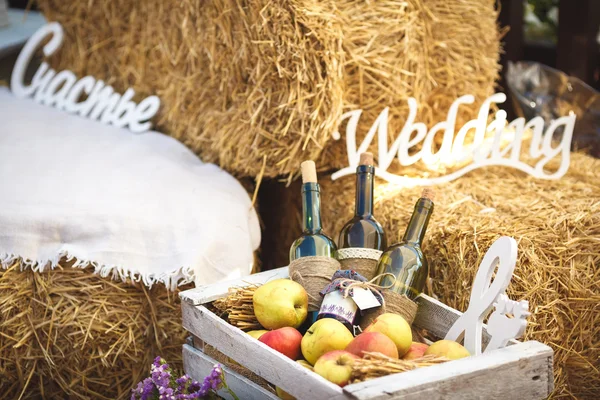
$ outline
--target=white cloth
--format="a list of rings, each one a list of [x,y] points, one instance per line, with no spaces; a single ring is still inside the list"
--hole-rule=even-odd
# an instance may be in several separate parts
[[[16,259],[24,259],[26,266],[37,270],[56,266],[61,257],[65,256],[77,259],[76,266],[94,265],[102,276],[140,279],[149,286],[158,280],[170,287],[194,279],[197,285],[248,275],[253,261],[253,252],[260,245],[260,229],[257,216],[247,193],[238,181],[215,165],[203,163],[178,141],[157,132],[137,134],[40,105],[29,99],[17,99],[5,88],[0,88],[0,264],[5,268]]]

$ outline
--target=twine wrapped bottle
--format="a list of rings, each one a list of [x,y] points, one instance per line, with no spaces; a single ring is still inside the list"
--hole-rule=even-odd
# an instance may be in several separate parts
[[[373,201],[375,168],[372,153],[366,152],[360,154],[360,161],[356,171],[356,187],[355,216],[342,227],[339,237],[338,259],[342,265],[343,269],[356,271],[369,280],[376,276],[377,262],[387,244],[385,231],[373,215]]]
[[[420,247],[424,237],[434,206],[434,191],[428,187],[422,191],[421,198],[417,201],[408,226],[401,242],[389,247],[383,254],[378,262],[377,274],[383,276],[379,285],[390,288],[383,292],[385,306],[379,309],[367,312],[361,320],[361,327],[366,327],[379,315],[386,312],[391,312],[402,315],[409,323],[413,321],[418,307],[413,301],[422,291],[428,275],[428,265],[427,260]]]
[[[303,181],[302,190],[303,218],[303,231],[301,236],[295,240],[290,249],[290,260],[289,271],[291,279],[301,284],[307,292],[309,299],[308,316],[307,321],[315,322],[322,300],[320,291],[330,283],[332,275],[341,267],[336,258],[337,248],[333,240],[322,231],[320,208],[320,189],[317,179],[315,163],[311,161],[306,161],[301,164]]]

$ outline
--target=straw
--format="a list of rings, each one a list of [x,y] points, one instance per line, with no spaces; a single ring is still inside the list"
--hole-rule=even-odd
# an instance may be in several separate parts
[[[153,358],[160,355],[175,368],[182,369],[181,349],[187,335],[181,324],[180,304],[177,292],[168,292],[163,285],[155,285],[150,290],[140,283],[113,281],[93,274],[93,268],[73,268],[65,261],[55,270],[41,273],[22,270],[18,262],[6,270],[0,269],[0,397],[17,399],[23,393],[22,399],[60,398],[129,399],[131,388],[147,375]]]
[[[486,251],[495,240],[504,235],[511,236],[518,241],[518,261],[508,292],[510,298],[528,300],[532,311],[524,340],[537,340],[552,347],[555,353],[555,398],[563,397],[598,398],[600,394],[600,266],[600,160],[581,153],[571,153],[570,170],[561,180],[539,180],[510,168],[496,167],[477,170],[453,182],[435,187],[437,193],[435,207],[424,241],[424,252],[428,258],[434,296],[450,306],[463,312],[467,307],[474,275]],[[379,180],[376,184],[374,214],[386,229],[389,245],[401,238],[422,188],[400,188]],[[323,175],[322,184],[322,211],[325,230],[335,236],[354,211],[354,196],[339,194],[350,193],[355,180],[350,176],[333,182]],[[558,165],[556,161],[547,165],[550,171]]]
[[[366,109],[359,128],[363,133],[383,108],[389,105],[391,113],[390,135],[397,134],[407,115],[407,99],[414,96],[420,104],[418,120],[430,125],[445,119],[450,105],[460,95],[474,94],[477,105],[460,108],[458,124],[470,118],[480,102],[492,93],[499,69],[500,37],[494,0],[393,0],[371,1],[337,0],[250,0],[242,4],[233,0],[198,1],[124,0],[106,2],[37,0],[48,20],[61,22],[66,32],[64,44],[49,60],[54,68],[72,70],[80,77],[91,75],[106,82],[122,94],[128,86],[136,89],[136,101],[154,93],[161,98],[161,109],[156,118],[158,130],[179,139],[208,162],[215,162],[237,176],[258,176],[266,156],[264,177],[271,178],[282,175],[289,179],[297,173],[301,160],[314,159],[321,170],[347,163],[346,149],[337,142],[329,147],[343,112],[358,108]]]
[[[253,302],[253,295],[258,286],[254,285],[244,287],[237,287],[229,288],[229,292],[227,296],[213,302],[213,306],[222,313],[223,313],[230,324],[239,328],[245,331],[256,329],[263,329],[254,313]]]
[[[363,358],[358,359],[353,362],[352,369],[351,382],[354,383],[389,375],[408,371],[419,368],[435,365],[449,361],[447,358],[430,355],[416,359],[410,360],[395,359],[376,352],[364,352]]]

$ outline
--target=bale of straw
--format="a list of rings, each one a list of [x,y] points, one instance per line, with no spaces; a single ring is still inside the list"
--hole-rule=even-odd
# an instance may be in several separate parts
[[[324,168],[345,164],[346,156],[340,144],[328,145],[344,111],[360,107],[365,109],[361,130],[386,106],[391,106],[393,121],[390,132],[397,132],[406,115],[408,97],[416,97],[421,106],[418,118],[428,124],[444,119],[449,106],[456,97],[470,92],[479,102],[492,93],[499,66],[500,34],[496,24],[495,0],[390,0],[371,2],[348,0],[252,0],[242,3],[232,0],[191,1],[123,0],[109,2],[37,0],[47,19],[62,22],[66,35],[65,45],[49,60],[54,67],[71,69],[79,76],[92,75],[105,81],[121,93],[130,86],[136,90],[137,99],[150,94],[160,95],[162,107],[156,120],[158,129],[180,140],[209,162],[215,162],[238,176],[258,176],[264,164],[266,177],[295,174],[302,159],[315,159],[326,153],[319,164]],[[473,108],[468,107],[459,115],[458,122],[463,122]]]
[[[570,169],[561,180],[539,180],[512,169],[500,167],[479,169],[449,184],[437,186],[435,207],[425,239],[424,249],[429,261],[434,294],[443,302],[461,311],[467,308],[474,275],[486,251],[497,238],[504,235],[511,236],[518,241],[518,261],[508,294],[512,299],[528,299],[532,313],[524,340],[537,340],[551,346],[555,353],[555,397],[576,396],[582,398],[600,398],[600,161],[582,153],[572,153]],[[390,243],[400,240],[422,188],[399,188],[378,180],[375,195],[375,215],[387,230]],[[335,236],[352,214],[354,205],[353,178],[347,177],[333,182],[322,178],[322,214],[326,231]]]
[[[182,327],[179,299],[176,292],[168,292],[162,285],[156,285],[150,290],[138,283],[112,281],[93,274],[93,269],[72,268],[64,261],[56,270],[40,273],[21,269],[18,263],[7,269],[0,269],[0,398],[47,399],[82,398],[107,399],[129,399],[131,387],[147,376],[152,359],[160,354],[175,369],[182,370],[181,349],[187,335]]]

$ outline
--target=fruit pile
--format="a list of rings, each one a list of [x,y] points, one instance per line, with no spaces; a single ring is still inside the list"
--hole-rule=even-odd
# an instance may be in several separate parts
[[[303,335],[298,329],[302,326],[308,316],[308,294],[301,285],[289,279],[276,279],[254,289],[252,297],[252,305],[255,318],[263,329],[247,331],[249,335],[284,355],[306,367],[333,383],[343,386],[351,382],[369,379],[386,374],[386,369],[378,368],[382,361],[390,366],[388,374],[395,373],[441,362],[466,357],[470,355],[464,347],[454,341],[440,340],[430,345],[414,342],[411,327],[402,316],[391,313],[385,313],[379,316],[363,331],[355,337],[343,323],[331,318],[319,319],[310,326]],[[283,398],[293,398],[278,388],[278,395]],[[374,376],[368,372],[370,362],[377,372]],[[394,360],[399,361],[398,365],[394,365]],[[248,308],[247,304],[241,307]]]

